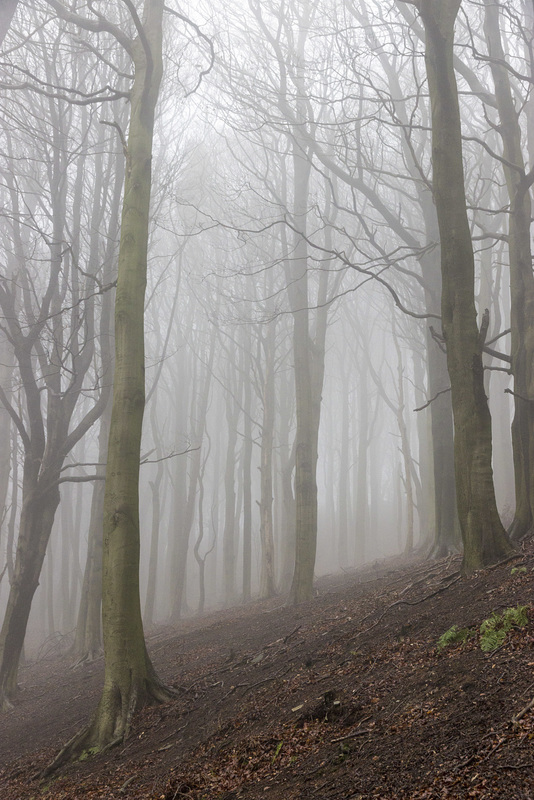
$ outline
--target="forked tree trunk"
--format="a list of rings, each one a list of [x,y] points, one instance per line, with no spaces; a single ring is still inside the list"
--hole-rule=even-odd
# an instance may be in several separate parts
[[[455,433],[455,469],[459,519],[464,547],[463,571],[467,573],[495,562],[509,554],[512,548],[499,518],[494,493],[492,466],[491,420],[484,385],[481,337],[477,326],[474,296],[474,258],[466,207],[462,155],[461,129],[458,96],[453,64],[454,25],[462,0],[419,0],[413,4],[419,9],[425,27],[426,41],[425,55],[432,112],[433,187],[441,240],[442,290],[442,326],[447,348],[447,362],[450,379]]]

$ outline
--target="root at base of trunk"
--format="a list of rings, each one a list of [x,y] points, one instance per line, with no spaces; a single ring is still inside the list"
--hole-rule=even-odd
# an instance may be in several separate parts
[[[175,692],[170,688],[165,686],[157,680],[143,681],[142,686],[132,685],[126,696],[117,685],[105,688],[94,716],[90,724],[68,741],[51,763],[44,769],[40,776],[42,780],[55,772],[65,765],[76,760],[83,760],[104,752],[123,742],[128,738],[134,714],[143,707],[150,704],[167,702],[175,697]]]

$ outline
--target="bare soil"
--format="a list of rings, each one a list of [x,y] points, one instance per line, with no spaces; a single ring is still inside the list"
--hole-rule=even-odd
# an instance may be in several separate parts
[[[436,640],[454,624],[478,629],[483,620],[507,607],[531,604],[534,593],[534,547],[531,542],[509,562],[465,579],[459,575],[460,558],[431,563],[400,560],[319,581],[316,599],[298,607],[285,607],[282,597],[185,621],[176,628],[160,628],[148,637],[149,648],[159,674],[178,691],[175,702],[145,709],[136,719],[129,739],[120,747],[79,761],[43,783],[38,776],[62,745],[88,721],[100,694],[103,668],[102,660],[73,669],[65,656],[50,655],[23,669],[20,696],[15,709],[0,718],[0,799],[43,798],[62,800],[123,798],[161,800],[259,800],[354,800],[366,798],[495,798],[515,800],[534,797],[534,710],[524,710],[534,695],[534,608],[527,626],[509,633],[504,644],[494,652],[482,652],[477,635],[438,651]]]

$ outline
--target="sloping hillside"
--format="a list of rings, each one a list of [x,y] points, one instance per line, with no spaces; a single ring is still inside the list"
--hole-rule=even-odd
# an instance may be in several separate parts
[[[2,718],[0,729],[0,793],[3,800],[30,798],[134,798],[210,800],[237,798],[352,800],[359,798],[527,798],[534,794],[534,711],[523,710],[534,696],[534,611],[525,627],[513,627],[497,650],[482,651],[478,626],[493,613],[532,602],[534,583],[534,549],[531,545],[507,563],[470,578],[459,577],[459,558],[435,563],[388,563],[321,581],[315,601],[295,608],[285,608],[281,598],[185,621],[179,629],[160,628],[148,641],[160,674],[177,689],[175,703],[148,709],[137,720],[125,746],[77,763],[41,785],[37,776],[61,745],[86,721],[99,696],[102,662],[71,670],[67,661],[55,655],[24,669],[20,705]],[[437,639],[453,625],[471,629],[466,641],[437,649]]]

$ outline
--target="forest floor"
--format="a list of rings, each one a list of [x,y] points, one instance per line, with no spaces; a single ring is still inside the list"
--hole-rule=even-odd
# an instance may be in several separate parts
[[[149,649],[161,677],[178,690],[175,702],[145,709],[135,720],[131,735],[123,746],[76,763],[43,783],[38,776],[61,747],[89,718],[99,696],[102,678],[102,660],[72,670],[66,657],[51,653],[22,669],[20,698],[15,709],[0,718],[0,797],[4,800],[43,798],[63,800],[122,798],[160,800],[297,800],[353,800],[367,798],[497,798],[501,800],[534,798],[534,709],[526,709],[534,693],[534,547],[530,542],[513,560],[468,578],[459,577],[459,557],[434,563],[399,560],[320,580],[314,601],[297,607],[284,607],[282,597],[186,620],[175,628],[159,628],[148,637]],[[529,624],[511,631],[498,649],[488,653],[481,650],[479,634],[440,650],[436,640],[453,625],[479,630],[482,620],[517,604],[529,606]]]

